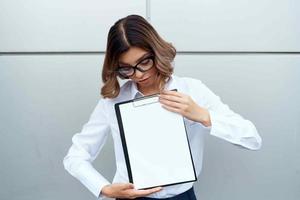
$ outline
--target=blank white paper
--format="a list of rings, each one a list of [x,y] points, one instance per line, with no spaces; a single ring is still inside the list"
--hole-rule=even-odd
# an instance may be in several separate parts
[[[187,137],[183,119],[181,115],[168,111],[162,107],[158,100],[158,96],[152,97],[137,101],[121,104],[119,106],[127,148],[133,181],[136,189],[146,188],[165,185],[187,182],[196,180],[194,168]]]

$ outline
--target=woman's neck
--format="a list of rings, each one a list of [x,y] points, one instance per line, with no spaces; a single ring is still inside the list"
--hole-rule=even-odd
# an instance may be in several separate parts
[[[145,96],[151,95],[154,94],[161,92],[160,91],[158,86],[150,86],[143,88],[138,86],[138,90]]]
[[[160,92],[159,89],[149,88],[150,89],[146,88],[144,89],[139,89],[140,92],[145,96],[146,96],[158,93]]]
[[[147,96],[145,95],[150,95],[154,94],[159,93],[161,89],[160,90],[159,83],[157,82],[155,82],[155,84],[150,85],[143,87],[141,87],[141,86],[137,84],[137,87],[140,92],[144,95]],[[165,87],[165,83],[162,87],[164,88]]]

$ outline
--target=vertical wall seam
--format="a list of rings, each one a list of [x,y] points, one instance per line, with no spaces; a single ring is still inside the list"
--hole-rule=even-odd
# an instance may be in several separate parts
[[[146,17],[147,21],[151,22],[151,4],[150,0],[146,0]]]

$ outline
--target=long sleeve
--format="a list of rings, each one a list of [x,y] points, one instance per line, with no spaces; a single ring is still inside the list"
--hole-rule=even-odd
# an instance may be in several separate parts
[[[210,134],[234,144],[239,145],[252,150],[259,150],[262,144],[262,140],[257,131],[254,125],[251,121],[245,119],[240,115],[232,111],[227,105],[223,103],[217,95],[216,95],[199,80],[197,87],[201,92],[202,94],[200,98],[202,98],[202,103],[204,100],[204,107],[209,110],[211,122]]]
[[[72,138],[72,145],[63,160],[64,167],[71,175],[77,179],[93,193],[97,198],[101,199],[105,196],[100,195],[101,188],[106,185],[110,184],[92,165],[92,163],[95,159],[99,153],[106,141],[108,134],[110,130],[107,118],[105,114],[105,103],[102,98],[98,103],[96,107],[90,117],[89,121],[85,124],[80,132],[75,134]]]

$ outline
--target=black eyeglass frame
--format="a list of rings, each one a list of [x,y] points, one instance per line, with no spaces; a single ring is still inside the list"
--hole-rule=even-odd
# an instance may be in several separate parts
[[[116,70],[115,71],[121,78],[128,79],[129,77],[134,75],[137,69],[138,70],[141,72],[143,72],[143,73],[148,71],[153,68],[155,60],[153,59],[155,58],[154,55],[150,55],[146,57],[139,61],[135,66],[128,65],[125,67],[131,67],[133,69],[133,73],[130,75],[125,76],[121,73],[118,71],[122,68],[125,68],[123,67],[118,66]],[[145,70],[142,69],[137,66],[139,65],[144,61],[148,59],[151,59],[153,63],[152,65],[149,69]]]

